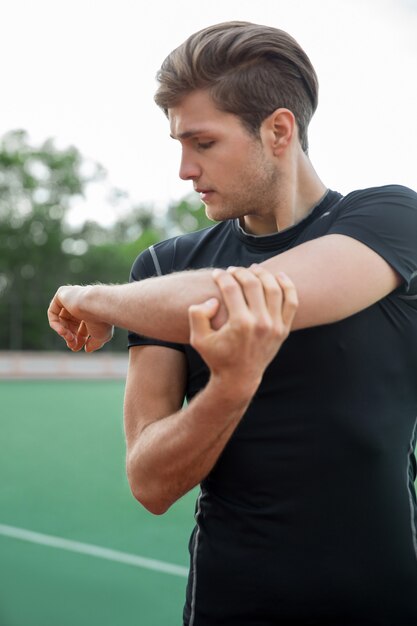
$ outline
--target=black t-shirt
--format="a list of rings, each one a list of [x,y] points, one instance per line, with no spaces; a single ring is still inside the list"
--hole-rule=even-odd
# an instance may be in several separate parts
[[[267,370],[255,397],[216,464],[202,484],[196,514],[197,523],[190,542],[191,564],[184,619],[191,626],[270,626],[274,625],[361,626],[412,626],[417,624],[417,508],[414,482],[416,477],[417,383],[417,194],[404,187],[394,185],[353,192],[344,197],[331,190],[306,218],[286,231],[266,236],[247,235],[235,221],[227,221],[204,230],[163,241],[140,255],[133,265],[131,280],[193,268],[242,266],[261,261],[314,238],[333,233],[348,235],[371,247],[405,279],[396,291],[364,310],[339,322],[292,332]],[[187,396],[189,400],[207,383],[209,373],[203,361],[190,346],[161,342],[129,333],[129,345],[160,344],[184,351],[188,362]]]

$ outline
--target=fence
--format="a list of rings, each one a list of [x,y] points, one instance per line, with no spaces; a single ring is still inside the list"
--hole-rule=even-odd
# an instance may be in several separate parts
[[[52,352],[26,352],[0,351],[0,379],[112,379],[125,379],[127,371],[128,357],[127,353],[116,354],[108,353],[87,354],[83,352],[78,353]]]

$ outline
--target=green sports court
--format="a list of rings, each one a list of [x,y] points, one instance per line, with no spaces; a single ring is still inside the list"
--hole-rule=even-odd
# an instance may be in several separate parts
[[[189,494],[160,517],[152,516],[136,502],[130,492],[124,469],[124,442],[122,412],[124,385],[122,380],[39,380],[0,381],[1,404],[0,507],[0,626],[175,626],[181,623],[188,562],[187,543],[193,523],[195,492]]]
[[[18,380],[0,382],[2,406],[1,418],[0,493],[0,626],[180,626],[186,581],[188,539],[193,523],[195,492],[189,494],[171,508],[164,516],[156,517],[144,510],[131,496],[124,470],[124,443],[122,413],[124,385],[122,380]]]

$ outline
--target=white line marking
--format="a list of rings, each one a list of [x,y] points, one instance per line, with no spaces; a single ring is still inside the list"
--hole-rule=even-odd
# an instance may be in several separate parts
[[[33,543],[105,559],[178,576],[184,577],[188,577],[188,568],[156,560],[143,557],[98,546],[65,539],[60,537],[52,536],[43,534],[20,528],[0,524],[0,535]]]

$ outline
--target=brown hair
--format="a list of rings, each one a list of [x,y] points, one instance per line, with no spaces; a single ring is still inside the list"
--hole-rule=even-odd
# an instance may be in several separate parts
[[[156,103],[167,113],[168,109],[178,104],[189,93],[198,89],[208,89],[213,100],[219,109],[237,115],[251,133],[258,135],[261,124],[274,110],[280,107],[290,109],[296,118],[302,148],[307,154],[308,148],[307,128],[318,103],[318,80],[314,69],[308,57],[296,41],[284,31],[272,27],[234,21],[208,27],[192,35],[166,58],[157,74],[159,86],[155,96]]]

